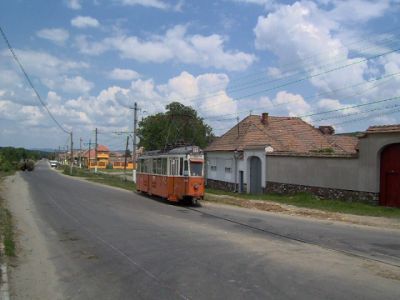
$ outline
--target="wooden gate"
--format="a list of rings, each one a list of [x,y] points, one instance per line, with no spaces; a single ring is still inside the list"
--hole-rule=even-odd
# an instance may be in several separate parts
[[[250,193],[253,194],[261,194],[262,192],[261,180],[262,176],[261,167],[261,160],[257,157],[253,156],[250,160]]]
[[[400,207],[400,144],[393,144],[388,146],[382,151],[381,155],[380,190],[380,195],[379,204],[385,206]]]

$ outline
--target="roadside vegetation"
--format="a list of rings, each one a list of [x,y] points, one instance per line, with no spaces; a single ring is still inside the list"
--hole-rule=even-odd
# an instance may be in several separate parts
[[[46,157],[50,154],[46,152],[32,150],[28,150],[23,148],[5,147],[0,147],[0,176],[5,175],[10,175],[14,173],[18,168],[18,166],[21,160],[31,160],[35,161],[43,157]]]
[[[105,184],[111,186],[117,187],[132,191],[136,191],[136,185],[131,181],[125,180],[122,176],[112,175],[101,172],[94,173],[92,169],[89,173],[89,170],[74,167],[71,175],[70,172],[70,166],[61,166],[60,168],[65,175],[69,175],[73,176],[78,177],[82,177],[90,181]],[[131,172],[127,172],[127,175],[131,174]]]
[[[4,199],[0,196],[0,239],[4,245],[4,253],[6,256],[13,257],[15,256],[15,241],[14,236],[12,216],[9,210],[5,207],[5,203]],[[0,175],[0,184],[5,175],[10,175],[9,173],[1,172]],[[1,193],[1,188],[0,191]]]
[[[28,150],[23,148],[5,147],[0,147],[0,185],[5,176],[13,175],[20,165],[20,161],[27,160],[35,161],[42,157],[46,157],[48,153],[37,151]],[[1,196],[1,185],[0,188],[0,239],[4,245],[4,255],[11,257],[15,256],[15,242],[12,216],[9,210],[6,208],[5,201]]]
[[[206,189],[206,201],[216,202],[245,207],[249,207],[249,203],[251,200],[255,200],[291,205],[304,208],[315,209],[329,212],[381,217],[400,218],[400,209],[372,205],[356,202],[350,202],[335,200],[323,199],[308,193],[300,193],[293,195],[265,194],[259,195],[241,194],[212,189]],[[272,207],[272,211],[280,211],[278,207]],[[223,195],[227,195],[229,197],[221,197]],[[215,197],[215,195],[219,195],[220,197]]]

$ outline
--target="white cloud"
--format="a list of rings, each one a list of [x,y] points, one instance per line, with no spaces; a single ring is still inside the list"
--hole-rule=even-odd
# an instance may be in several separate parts
[[[171,6],[164,1],[160,0],[118,0],[122,5],[133,6],[140,5],[138,6],[151,7],[165,10],[171,7]]]
[[[272,101],[273,105],[277,105],[281,106],[286,110],[288,115],[291,116],[300,116],[305,115],[310,113],[310,108],[311,108],[310,104],[307,103],[302,96],[298,94],[293,94],[285,91],[281,91],[277,93],[275,97]]]
[[[59,58],[45,52],[31,51],[26,51],[15,49],[16,54],[35,85],[38,89],[42,88],[41,84],[51,88],[56,88],[60,90],[65,77],[68,77],[70,74],[78,72],[82,69],[88,68],[87,63],[66,59]],[[2,51],[0,54],[0,89],[5,90],[7,99],[21,104],[28,105],[38,106],[39,102],[34,93],[27,83],[20,70],[14,62],[8,51]]]
[[[369,21],[369,20],[383,16],[386,11],[390,8],[390,1],[388,0],[373,1],[365,0],[332,0],[331,3],[334,7],[328,12],[328,16],[333,19],[339,22],[356,23]]]
[[[106,44],[108,42],[113,48],[118,50],[123,58],[134,59],[143,62],[152,62],[161,63],[171,59],[175,56],[173,52],[165,46],[163,42],[154,40],[155,41],[141,41],[136,37],[132,37],[120,36],[122,37],[112,38],[105,40]]]
[[[60,28],[49,28],[47,29],[43,29],[36,32],[36,35],[41,38],[49,40],[59,45],[64,45],[66,41],[67,41],[69,37],[69,33],[67,30]]]
[[[88,41],[88,37],[84,35],[78,35],[75,39],[75,45],[79,50],[82,53],[90,55],[99,55],[110,49],[110,47],[108,44],[107,39],[102,42],[98,42]]]
[[[129,36],[121,35],[104,39],[102,42],[89,42],[85,36],[81,36],[76,40],[76,44],[82,53],[97,55],[109,50],[116,49],[123,58],[132,59],[142,62],[147,62],[162,63],[171,60],[187,64],[196,64],[205,67],[211,67],[233,71],[241,71],[247,69],[256,59],[254,55],[238,51],[224,50],[224,39],[220,35],[214,34],[208,36],[198,35],[188,35],[186,26],[178,25],[166,31],[165,36],[152,36],[146,40],[142,40],[135,36]]]
[[[47,77],[51,78],[60,74],[65,73],[72,70],[83,69],[90,67],[87,63],[81,61],[77,61],[66,59],[62,59],[45,52],[24,50],[14,49],[21,62],[28,73],[28,74],[40,77],[40,78]],[[12,57],[8,51],[3,51],[0,55],[5,57],[12,62]]]
[[[88,16],[77,16],[71,20],[71,25],[78,28],[98,27],[99,27],[100,24],[98,20],[92,17]]]
[[[80,2],[82,1],[80,0],[66,0],[66,5],[71,9],[76,10],[80,10],[82,7]]]
[[[255,46],[261,50],[267,50],[273,53],[279,58],[279,62],[284,65],[295,64],[299,72],[306,72],[306,76],[310,76],[310,82],[316,87],[324,91],[329,91],[337,89],[344,86],[359,83],[364,80],[364,76],[368,69],[367,61],[360,62],[363,58],[349,58],[349,51],[333,33],[339,25],[336,21],[327,17],[327,13],[318,8],[316,4],[308,1],[302,2],[297,2],[292,5],[281,6],[276,12],[268,14],[266,17],[259,17],[258,22],[254,30],[256,37]],[[325,72],[328,70],[352,64],[349,68],[338,69],[333,72]],[[278,75],[277,69],[271,69]],[[314,76],[317,74],[323,74],[323,76]]]
[[[70,93],[87,94],[94,86],[93,82],[88,81],[80,76],[77,76],[73,77],[65,77],[63,81],[58,87],[59,87],[65,92]]]
[[[252,4],[264,6],[267,9],[271,9],[277,5],[275,0],[233,0],[231,1],[239,3]]]
[[[124,69],[116,68],[112,70],[109,75],[109,78],[116,80],[131,80],[139,78],[141,76],[136,71],[129,69]]]
[[[45,116],[40,108],[36,106],[26,105],[21,104],[17,103],[7,100],[0,100],[0,119],[13,121],[21,124],[24,126],[36,126],[42,124],[45,118]]]

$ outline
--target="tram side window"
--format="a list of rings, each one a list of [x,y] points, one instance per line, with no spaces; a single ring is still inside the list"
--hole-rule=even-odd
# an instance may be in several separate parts
[[[142,160],[138,160],[137,167],[137,172],[142,172],[141,168],[142,164]]]
[[[166,175],[167,175],[167,158],[162,158],[161,163],[161,174]]]
[[[145,173],[151,173],[151,168],[152,160],[150,159],[146,159],[145,166]]]
[[[157,158],[157,168],[156,172],[157,171],[156,173],[158,174],[162,174],[162,163],[161,165],[162,160],[161,158]]]
[[[178,176],[178,164],[179,160],[177,159],[173,158],[171,159],[170,160],[170,175],[176,176],[177,174]]]
[[[181,176],[183,176],[183,158],[180,158],[180,163],[179,166],[180,168],[179,171],[180,169],[179,174]]]
[[[184,160],[184,176],[189,176],[189,168],[188,161],[186,160]]]
[[[152,159],[152,168],[151,173],[156,174],[157,168],[157,161],[156,159]]]

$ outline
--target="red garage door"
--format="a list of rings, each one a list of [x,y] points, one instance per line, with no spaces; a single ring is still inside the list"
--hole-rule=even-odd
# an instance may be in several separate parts
[[[400,207],[400,144],[393,144],[388,146],[382,151],[381,158],[381,164],[380,187],[380,205],[398,207]]]

